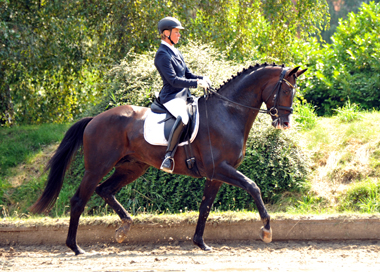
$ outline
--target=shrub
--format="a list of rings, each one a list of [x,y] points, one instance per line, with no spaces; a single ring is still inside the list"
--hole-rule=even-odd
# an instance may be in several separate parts
[[[254,125],[251,131],[247,144],[246,156],[243,164],[239,167],[240,171],[256,182],[262,192],[262,196],[265,201],[275,203],[284,191],[299,191],[303,188],[309,169],[309,161],[306,155],[297,144],[297,135],[295,131],[290,131],[284,132],[273,128],[270,123],[270,117],[266,115],[262,115]]]
[[[308,160],[296,144],[295,131],[283,132],[272,128],[269,116],[263,115],[255,122],[248,139],[245,158],[238,170],[256,182],[261,190],[264,202],[275,203],[285,191],[298,191],[302,188],[308,172]],[[171,175],[151,167],[146,173],[131,184],[121,189],[116,196],[120,203],[133,214],[141,212],[162,213],[176,213],[182,211],[198,210],[203,194],[205,180],[192,178],[187,176]],[[15,188],[11,188],[5,182],[0,189],[0,193],[7,197],[0,204],[6,206],[9,214],[19,214],[28,213],[28,208],[42,193],[47,175],[47,172],[40,177]],[[71,166],[67,172],[60,195],[50,213],[51,216],[58,216],[67,215],[70,209],[70,198],[74,195],[82,180],[84,173],[83,155],[79,151]],[[254,210],[255,206],[252,197],[245,191],[237,187],[223,184],[215,200],[214,209],[222,211],[231,210]],[[88,203],[85,212],[86,214],[102,215],[112,211],[100,197],[94,194]],[[112,170],[103,180],[112,174]]]
[[[109,73],[109,81],[112,82],[107,90],[109,94],[105,99],[103,105],[107,104],[110,107],[118,106],[124,104],[131,104],[143,106],[148,106],[152,101],[155,92],[159,92],[162,87],[162,80],[157,70],[154,65],[154,60],[155,52],[151,51],[141,54],[137,54],[132,51],[127,54],[120,64],[113,67]],[[208,75],[213,83],[215,87],[221,85],[223,81],[240,71],[252,63],[235,63],[225,58],[211,45],[202,45],[194,43],[190,43],[179,48],[182,53],[191,72],[197,75]],[[193,95],[200,95],[203,93],[199,88],[198,90],[192,89]]]
[[[309,103],[305,102],[301,102],[301,103],[296,104],[294,108],[294,113],[293,117],[297,124],[300,129],[307,130],[305,129],[310,129],[314,128],[317,122],[317,118],[318,118],[315,112],[315,107]]]
[[[310,102],[317,106],[317,111],[319,115],[328,114],[332,114],[333,110],[344,105],[348,99],[365,109],[378,109],[380,106],[380,44],[378,36],[380,32],[380,3],[371,2],[370,4],[363,3],[358,13],[349,13],[347,20],[341,20],[336,32],[332,38],[333,43],[311,53],[309,77],[309,81],[306,85],[304,97]]]

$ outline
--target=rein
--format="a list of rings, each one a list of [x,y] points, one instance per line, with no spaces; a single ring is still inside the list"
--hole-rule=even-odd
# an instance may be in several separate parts
[[[242,104],[231,100],[228,98],[222,95],[215,91],[215,89],[211,87],[209,91],[214,94],[223,99],[231,103],[232,104],[238,105],[238,106],[250,109],[251,110],[256,110],[260,112],[261,113],[269,113],[269,110],[266,110],[253,107],[245,105]]]
[[[271,109],[267,110],[262,109],[253,107],[246,105],[233,101],[226,97],[218,93],[215,89],[211,87],[208,91],[216,95],[222,99],[229,102],[229,103],[237,105],[241,107],[247,108],[251,110],[255,110],[260,112],[258,113],[264,113],[272,115],[270,116],[278,117],[278,109],[281,109],[289,111],[292,113],[294,108],[290,107],[278,106],[276,107],[278,95],[281,89],[281,85],[283,81],[290,87],[293,89],[296,88],[287,80],[283,78],[288,70],[289,69],[282,69],[279,81],[277,83],[266,100],[265,99],[265,103],[266,103],[276,89],[277,87],[277,91],[274,97],[274,105]]]

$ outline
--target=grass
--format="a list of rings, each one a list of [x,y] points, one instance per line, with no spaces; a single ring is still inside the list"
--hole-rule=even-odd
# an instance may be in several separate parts
[[[48,124],[50,125],[32,126],[25,126],[10,128],[0,128],[0,170],[3,176],[12,168],[22,163],[28,163],[45,147],[53,143],[59,142],[63,137],[63,133],[68,129],[69,125],[67,124]]]
[[[271,220],[318,220],[322,219],[326,220],[345,219],[349,220],[356,219],[380,219],[380,215],[371,213],[348,212],[332,213],[317,213],[313,212],[303,213],[290,213],[292,212],[282,213],[279,212],[275,213],[271,213]],[[141,213],[133,217],[133,224],[138,225],[153,225],[162,224],[167,225],[196,224],[198,219],[198,212],[183,212],[185,213],[169,214]],[[68,216],[57,218],[42,216],[21,217],[8,217],[0,220],[0,228],[29,227],[53,227],[55,228],[68,227],[70,218]],[[210,213],[207,223],[212,224],[248,222],[260,221],[259,214],[245,211],[228,211],[226,212],[214,212]],[[120,220],[118,216],[114,214],[113,215],[93,216],[81,216],[80,223],[81,226],[90,226],[99,225],[116,227],[120,224]]]
[[[372,112],[359,112],[360,118],[340,118],[346,114],[342,109],[337,116],[320,118],[314,128],[302,133],[301,144],[309,153],[313,163],[312,167],[313,171],[310,177],[311,188],[309,192],[310,196],[299,204],[295,206],[302,210],[304,206],[318,211],[331,212],[355,211],[368,212],[380,212],[375,196],[372,196],[373,202],[366,200],[353,204],[357,207],[355,208],[348,204],[352,202],[352,198],[349,192],[358,190],[357,184],[363,183],[365,187],[379,182],[380,175],[380,113],[376,111]],[[360,204],[362,207],[368,205],[365,209],[359,208]],[[346,115],[351,116],[352,112]]]
[[[338,112],[337,113],[337,118],[342,122],[352,122],[356,120],[361,120],[362,118],[363,117],[361,111],[360,113],[360,108],[357,104],[353,103],[352,105],[349,99],[348,100],[343,107],[340,107],[334,111]]]
[[[304,102],[300,102],[295,105],[294,110],[294,118],[298,126],[301,130],[305,130],[314,128],[317,123],[318,119],[318,118],[315,112],[315,107],[308,103]]]
[[[45,165],[51,154],[63,137],[63,135],[69,126],[68,124],[48,124],[50,125],[32,126],[23,126],[11,128],[0,128],[0,206],[10,205],[19,206],[31,204],[30,197],[25,197],[32,195],[35,191],[36,187],[43,183],[46,177],[43,173]],[[13,203],[11,196],[13,189],[26,183],[31,184],[30,188],[20,191],[20,200],[27,203]],[[17,212],[17,208],[13,211]]]
[[[350,121],[342,121],[338,116],[314,118],[315,123],[311,126],[304,125],[298,132],[299,145],[308,153],[311,160],[311,173],[302,193],[286,193],[282,195],[278,202],[267,206],[270,213],[279,218],[290,216],[324,216],[332,214],[336,215],[379,214],[380,208],[380,112],[360,112],[361,117]],[[0,170],[0,211],[3,218],[18,220],[24,218],[40,221],[41,217],[31,216],[21,208],[30,206],[38,196],[46,178],[43,168],[69,125],[52,125],[38,126],[23,126],[15,128],[0,128]],[[135,206],[136,222],[148,222],[155,220],[172,222],[173,217],[179,216],[180,220],[191,222],[197,219],[197,212],[188,211],[184,208],[183,214],[174,214],[166,213],[158,215],[152,210],[148,212]],[[219,217],[223,220],[251,220],[252,216],[257,217],[257,212],[235,211],[224,213],[214,209],[210,220],[216,220],[214,216]],[[112,221],[116,214],[106,205],[99,208],[92,212]],[[85,220],[96,221],[86,210],[84,216]],[[62,215],[57,210],[56,217],[67,216],[69,207],[65,207],[66,211]],[[64,183],[70,187],[71,193],[76,190],[74,184]],[[68,195],[60,194],[61,199],[68,198]],[[58,199],[58,205],[65,203]]]

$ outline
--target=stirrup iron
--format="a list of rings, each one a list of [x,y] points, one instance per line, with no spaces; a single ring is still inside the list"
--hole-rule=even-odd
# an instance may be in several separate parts
[[[174,170],[175,166],[175,162],[173,157],[169,156],[166,156],[164,160],[161,165],[160,170],[162,170],[168,173],[172,174]]]

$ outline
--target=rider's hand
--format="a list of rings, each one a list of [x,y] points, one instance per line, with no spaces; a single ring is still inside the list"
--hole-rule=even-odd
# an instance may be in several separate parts
[[[211,88],[212,84],[212,83],[208,76],[203,76],[203,80],[204,80],[208,83]]]
[[[210,89],[210,86],[208,82],[206,80],[202,79],[198,79],[197,82],[198,82],[198,86],[203,88],[207,90],[209,87]]]

